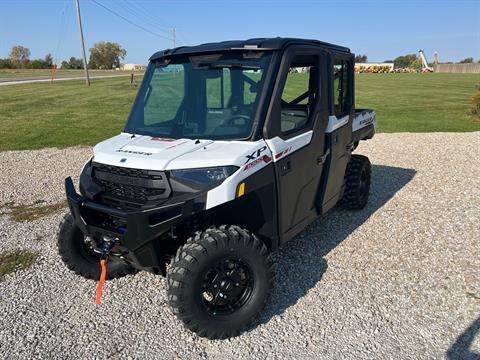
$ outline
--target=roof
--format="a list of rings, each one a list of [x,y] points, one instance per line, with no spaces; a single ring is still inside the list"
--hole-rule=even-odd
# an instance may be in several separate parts
[[[325,42],[310,39],[284,38],[276,37],[278,38],[257,38],[245,40],[235,40],[212,43],[207,43],[194,46],[186,46],[163,50],[157,52],[150,57],[150,60],[158,59],[165,56],[182,55],[200,53],[218,52],[232,50],[248,50],[255,51],[276,50],[280,50],[289,45],[296,44],[319,46],[346,52],[350,52],[349,48]]]

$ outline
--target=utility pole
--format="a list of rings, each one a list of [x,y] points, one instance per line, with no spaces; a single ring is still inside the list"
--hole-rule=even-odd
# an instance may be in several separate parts
[[[79,4],[79,0],[75,0],[76,2],[76,11],[79,29],[80,37],[82,52],[83,60],[85,75],[86,85],[90,87],[90,82],[87,64],[85,49],[83,33]]]
[[[176,31],[175,27],[172,28],[172,32],[173,48],[177,47],[176,46]]]

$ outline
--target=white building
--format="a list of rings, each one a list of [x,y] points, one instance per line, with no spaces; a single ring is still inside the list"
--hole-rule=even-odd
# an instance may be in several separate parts
[[[121,70],[128,71],[138,71],[145,70],[146,66],[143,64],[122,64],[120,68]]]

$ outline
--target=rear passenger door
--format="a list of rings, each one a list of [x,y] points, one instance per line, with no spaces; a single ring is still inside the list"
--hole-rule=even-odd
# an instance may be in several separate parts
[[[326,137],[327,145],[330,149],[331,155],[327,165],[329,167],[327,175],[323,182],[323,189],[319,203],[322,213],[326,212],[336,204],[342,193],[346,168],[351,156],[352,140],[352,128],[351,117],[353,110],[353,57],[351,53],[332,52],[330,56],[330,63],[328,67],[329,77],[331,86],[329,86],[329,118],[328,125],[326,129]]]
[[[323,62],[326,57],[319,48],[294,46],[287,49],[284,55],[277,79],[267,119],[265,133],[266,141],[273,154],[277,182],[278,202],[279,233],[282,242],[286,241],[297,234],[312,219],[316,217],[315,198],[322,172],[325,149],[325,128],[328,121],[328,100],[325,96],[324,78],[321,71]]]

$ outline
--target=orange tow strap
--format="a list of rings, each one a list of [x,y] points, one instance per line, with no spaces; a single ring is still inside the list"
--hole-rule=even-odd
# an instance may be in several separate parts
[[[106,261],[105,259],[101,259],[100,261],[101,273],[98,285],[97,284],[96,300],[96,304],[99,305],[101,301],[102,292],[105,281],[106,275]]]

